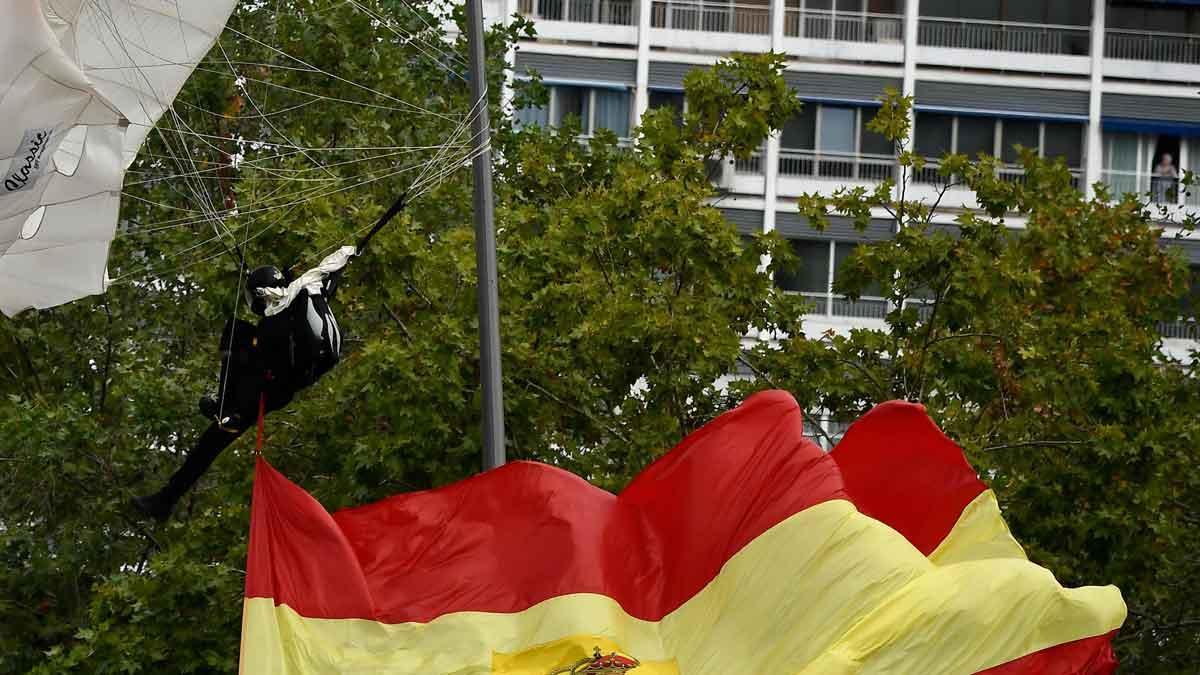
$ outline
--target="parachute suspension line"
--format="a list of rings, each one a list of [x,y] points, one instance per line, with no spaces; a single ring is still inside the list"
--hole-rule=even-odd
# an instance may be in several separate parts
[[[415,112],[430,115],[451,121],[450,117],[421,107],[390,95],[323,70],[297,57],[278,49],[232,27],[227,26],[226,30],[253,43],[310,68],[314,71],[334,80],[365,91],[369,93],[394,102],[407,108],[409,112]]]
[[[230,26],[229,32],[266,49],[273,63],[259,64],[268,68],[317,74],[398,105],[388,105],[332,97],[298,88],[240,75],[222,41],[216,41],[228,72],[211,67],[195,69],[233,78],[255,112],[238,118],[258,119],[283,141],[278,143],[202,133],[192,128],[173,106],[158,100],[162,110],[169,113],[170,123],[153,126],[166,152],[165,158],[181,169],[173,174],[131,183],[129,187],[177,178],[194,198],[195,210],[160,204],[190,215],[139,228],[137,235],[209,223],[214,235],[160,259],[166,260],[197,251],[215,242],[238,260],[239,269],[245,269],[244,246],[278,226],[290,212],[305,203],[412,171],[418,172],[406,192],[410,200],[426,193],[478,153],[463,144],[463,136],[473,120],[479,102],[468,115],[439,113],[329,72]],[[429,115],[455,124],[449,142],[434,146],[384,146],[344,148],[311,148],[292,142],[271,119],[279,115],[319,101]],[[230,180],[216,174],[230,166],[224,162],[208,162],[195,156],[184,140],[189,135],[222,157],[229,156],[214,141],[276,150],[287,149],[288,153],[237,162],[237,168],[276,178],[282,185],[239,209],[218,209],[204,180]],[[350,5],[405,42],[409,47],[459,79],[466,79],[445,64],[463,65],[463,58],[420,30],[405,37],[396,23],[361,3],[351,0]],[[400,154],[435,149],[432,160],[393,170],[368,169],[354,176],[339,177],[330,171],[331,166],[364,164]],[[280,112],[270,111],[245,88],[250,81],[268,88],[261,102],[273,91],[286,91],[305,97],[303,101]],[[308,153],[322,152],[371,152],[379,150],[385,153],[326,164]],[[171,60],[158,56],[160,64],[138,65],[119,36],[115,41],[139,76],[149,82],[142,68],[173,65]],[[289,154],[301,154],[312,166],[300,169],[265,166]],[[230,215],[251,216],[244,219],[242,246],[223,218]],[[288,194],[283,194],[288,180],[303,180],[314,185]],[[128,281],[134,274],[171,274],[171,270],[155,273],[149,266],[120,276],[114,282]],[[251,226],[279,210],[284,215],[251,234]],[[221,256],[219,251],[175,268],[180,270]],[[194,108],[218,117],[228,118],[180,99],[180,107]],[[117,32],[110,5],[104,13],[114,36]],[[418,9],[406,3],[426,28],[434,29]],[[273,64],[275,56],[282,56],[299,66]],[[127,192],[130,197],[155,206],[159,204]],[[325,177],[299,178],[320,171]],[[87,0],[98,6],[110,0]],[[226,237],[233,241],[233,251],[225,242]],[[278,41],[278,16],[274,27]],[[255,60],[235,62],[254,65]],[[189,64],[204,61],[189,58]],[[156,56],[138,44],[149,55]]]
[[[156,102],[165,112],[169,112],[173,123],[187,127],[170,104],[159,99],[156,88],[130,52],[113,16],[113,9],[108,0],[92,0],[92,4],[106,20],[105,28],[140,78],[146,83],[149,92],[153,94]],[[217,235],[221,237],[223,231],[232,237],[232,233],[227,228],[211,202],[205,186],[197,181],[185,179],[184,183],[188,188]],[[182,166],[165,134],[159,131],[159,135],[169,154],[173,156],[176,164]],[[219,239],[221,245],[229,255],[240,261],[240,255],[226,245],[223,239]],[[138,104],[147,119],[154,119],[140,98]],[[192,160],[191,153],[187,151],[186,143],[182,143],[182,153]],[[106,50],[113,53],[108,41],[102,41]],[[141,44],[150,44],[143,33]],[[192,161],[193,172],[198,169]],[[182,22],[177,11],[177,18]]]
[[[242,81],[235,68],[230,62],[222,41],[218,40],[217,45],[232,74],[237,77],[236,82]],[[249,92],[249,89],[244,85],[240,85],[239,88],[241,92],[257,113],[261,115],[262,111]],[[318,167],[331,177],[335,176],[331,171],[314,159],[308,153],[301,150],[300,153],[306,160]],[[292,143],[291,139],[278,128],[268,117],[262,120],[280,137],[289,143]]]
[[[232,374],[231,369],[235,336],[237,328],[237,316],[243,296],[243,286],[248,280],[248,271],[244,252],[248,244],[249,230],[249,220],[243,225],[243,236],[242,245],[238,249],[241,259],[238,271],[238,280],[236,286],[236,293],[232,307],[231,315],[229,323],[229,347],[223,372],[224,376],[221,380],[220,385],[218,412],[218,424],[224,420],[224,408],[229,380]],[[263,406],[263,394],[260,394],[259,427],[259,444],[257,449],[261,450]]]
[[[461,169],[478,155],[484,152],[486,148],[471,148],[465,153],[446,157],[446,150],[451,147],[462,147],[453,142],[467,130],[480,108],[478,100],[464,121],[452,133],[450,141],[441,148],[433,160],[425,164],[425,168],[404,194],[403,200],[409,203],[424,195],[448,176]],[[319,259],[341,246],[341,241],[320,251],[312,257]],[[354,232],[352,236],[359,236],[370,228],[363,228]],[[475,133],[467,140],[472,142],[479,136]]]
[[[464,82],[467,81],[463,74],[447,66],[439,56],[448,56],[465,70],[467,64],[455,53],[428,41],[422,33],[401,33],[388,18],[376,13],[355,0],[346,0],[348,4],[362,12],[405,42],[412,45],[433,63]],[[403,3],[414,12],[427,28],[432,29],[424,17],[407,3]]]
[[[272,223],[264,227],[249,237],[246,241],[253,241],[276,227],[296,208],[312,200],[351,190],[386,179],[413,170],[420,167],[406,167],[398,170],[362,181],[356,184],[332,190],[290,203],[257,210],[265,214],[248,222],[247,226],[251,223],[259,221],[266,217],[266,212],[287,208],[286,212]],[[147,276],[153,279],[159,279],[199,264],[207,262],[221,256],[223,252],[216,253],[171,269],[156,272],[149,266],[128,272],[112,280],[112,284],[129,282],[133,277]],[[214,237],[167,256],[163,259],[170,259],[191,251],[213,241]],[[192,220],[189,224],[196,224],[203,221]]]

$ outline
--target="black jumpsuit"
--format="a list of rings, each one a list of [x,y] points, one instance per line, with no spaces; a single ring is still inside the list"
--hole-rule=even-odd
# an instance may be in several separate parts
[[[323,284],[322,292],[313,293],[303,290],[285,310],[276,315],[263,317],[257,325],[235,319],[227,324],[221,339],[222,371],[218,392],[221,419],[212,423],[202,434],[182,466],[156,496],[158,501],[173,505],[193,486],[221,452],[257,421],[260,396],[268,413],[288,404],[297,392],[312,384],[335,365],[340,358],[341,334],[327,300],[335,290],[336,277]]]

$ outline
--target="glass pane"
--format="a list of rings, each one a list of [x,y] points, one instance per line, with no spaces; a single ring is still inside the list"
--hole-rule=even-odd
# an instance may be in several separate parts
[[[863,9],[864,0],[837,0],[836,7],[839,12],[861,12]]]
[[[676,125],[681,125],[683,120],[684,96],[683,92],[672,92],[651,90],[649,93],[649,109],[655,109],[665,107],[673,109],[675,121]]]
[[[1106,19],[1107,27],[1111,28],[1139,30],[1145,28],[1145,22],[1144,9],[1139,7],[1134,7],[1114,5],[1106,8]]]
[[[595,94],[595,129],[605,128],[611,130],[620,138],[625,138],[629,136],[630,119],[630,97],[629,92],[625,91],[602,89],[596,89]]]
[[[817,103],[806,103],[801,110],[800,114],[787,121],[782,129],[781,142],[781,148],[795,150],[810,150],[814,148]]]
[[[958,13],[958,0],[921,0],[919,7],[920,16],[945,17],[955,17]]]
[[[553,122],[556,127],[562,125],[567,116],[575,116],[581,121],[583,133],[588,133],[589,125],[586,116],[588,97],[588,90],[580,87],[568,86],[554,86],[552,94],[556,97],[555,114]]]
[[[841,276],[840,271],[844,263],[850,258],[854,250],[861,244],[849,242],[837,242],[835,249],[835,268],[834,277],[835,283]],[[863,289],[861,295],[871,297],[879,297],[882,291],[878,283],[872,283]]]
[[[790,242],[794,252],[798,259],[796,267],[790,270],[777,272],[775,278],[776,286],[784,290],[802,292],[825,293],[828,289],[829,251],[830,242],[821,241],[797,239]]]
[[[867,8],[868,12],[874,13],[891,14],[903,14],[903,4],[902,0],[868,0]]]
[[[1121,171],[1137,171],[1138,137],[1134,134],[1113,134],[1106,136],[1104,145],[1107,151],[1105,162],[1105,168]]]
[[[1186,10],[1182,8],[1155,7],[1145,9],[1145,30],[1156,32],[1179,32],[1186,24]]]
[[[816,9],[827,10],[832,8],[833,4],[833,0],[806,0],[805,5],[806,9]]]
[[[822,106],[820,129],[820,151],[825,152],[853,153],[856,134],[856,108],[849,108]]]
[[[520,128],[525,126],[534,124],[544,127],[548,125],[549,117],[549,113],[547,105],[540,107],[528,107],[517,110],[515,114],[516,126]]]
[[[881,134],[871,131],[867,127],[867,121],[876,114],[877,109],[869,108],[863,108],[862,115],[864,121],[860,130],[860,153],[866,154],[889,155],[894,155],[894,144]]]
[[[1045,0],[1006,0],[1004,5],[1003,20],[1033,23],[1043,23],[1045,19],[1045,10],[1046,4]]]
[[[959,12],[957,16],[964,18],[995,21],[1001,19],[1000,0],[962,0],[959,4]]]
[[[917,113],[916,117],[915,140],[914,144],[916,152],[927,157],[936,158],[951,150],[951,140],[953,116],[949,115],[933,113]]]
[[[1020,163],[1020,155],[1014,147],[1018,144],[1024,147],[1036,150],[1038,146],[1039,130],[1039,122],[1027,120],[1004,120],[1002,128],[1002,160],[1009,163]]]
[[[1189,292],[1184,295],[1180,300],[1181,315],[1185,317],[1195,317],[1200,316],[1200,266],[1193,265],[1189,267],[1190,275],[1190,281]]]
[[[991,118],[966,116],[960,116],[958,120],[957,152],[968,156],[974,160],[980,152],[989,155],[994,154],[995,119]]]
[[[1049,0],[1047,6],[1046,23],[1079,26],[1089,26],[1091,19],[1091,3],[1083,2],[1076,0]],[[1112,11],[1111,7],[1108,11]]]
[[[1083,125],[1075,123],[1046,122],[1045,127],[1045,157],[1052,159],[1062,157],[1069,167],[1078,168],[1082,166],[1082,143]]]

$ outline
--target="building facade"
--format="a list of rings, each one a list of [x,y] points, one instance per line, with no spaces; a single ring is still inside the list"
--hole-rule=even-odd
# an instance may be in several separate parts
[[[864,233],[835,218],[826,232],[815,233],[797,213],[793,199],[805,192],[830,191],[841,185],[873,185],[893,174],[895,163],[891,144],[865,128],[886,86],[915,97],[914,150],[934,159],[946,151],[993,154],[1011,165],[1013,180],[1020,179],[1016,143],[1065,160],[1082,189],[1102,181],[1116,193],[1149,193],[1177,222],[1186,213],[1200,213],[1200,189],[1188,194],[1178,183],[1184,169],[1200,170],[1200,0],[1145,2],[1093,0],[491,0],[489,17],[523,14],[536,22],[538,38],[523,42],[515,54],[516,78],[536,69],[552,92],[547,108],[518,111],[522,120],[554,125],[569,113],[580,116],[586,134],[602,126],[626,137],[644,111],[658,105],[686,109],[681,83],[688,70],[709,65],[731,51],[773,51],[787,55],[785,77],[806,104],[804,110],[750,159],[727,162],[720,179],[723,212],[742,232],[775,231],[790,239],[803,262],[799,272],[776,279],[783,288],[810,296],[814,308],[806,323],[813,333],[882,324],[886,303],[870,296],[852,304],[831,291],[839,263],[860,243],[892,237],[895,225],[882,214]],[[1161,325],[1166,350],[1182,355],[1200,339],[1195,321],[1182,319]],[[1163,246],[1179,246],[1200,272],[1200,239],[1180,239],[1168,225]],[[944,199],[946,222],[976,202],[970,191],[952,190]],[[936,168],[913,175],[910,195],[933,198]]]

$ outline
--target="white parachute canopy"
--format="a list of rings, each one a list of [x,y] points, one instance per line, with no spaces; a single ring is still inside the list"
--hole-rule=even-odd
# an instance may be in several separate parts
[[[46,308],[105,291],[107,251],[115,232],[124,174],[153,126],[167,110],[196,65],[212,47],[237,3],[231,0],[5,0],[0,25],[0,311],[10,316],[28,308]]]

